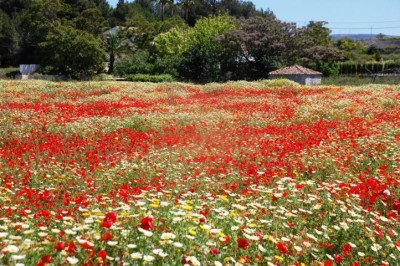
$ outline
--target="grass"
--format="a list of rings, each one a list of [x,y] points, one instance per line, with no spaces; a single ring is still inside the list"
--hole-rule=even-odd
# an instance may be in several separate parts
[[[322,80],[322,85],[337,86],[356,86],[372,84],[381,84],[396,85],[400,84],[400,76],[392,76],[376,77],[375,80],[371,77],[361,76],[338,76],[334,77],[324,77]]]

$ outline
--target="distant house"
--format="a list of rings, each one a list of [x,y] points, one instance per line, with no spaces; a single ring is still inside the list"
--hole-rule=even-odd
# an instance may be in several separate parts
[[[321,84],[322,78],[322,73],[314,70],[297,65],[292,65],[294,66],[291,66],[276,70],[269,73],[269,79],[273,79],[284,78],[294,81],[300,84],[307,85],[317,85]]]

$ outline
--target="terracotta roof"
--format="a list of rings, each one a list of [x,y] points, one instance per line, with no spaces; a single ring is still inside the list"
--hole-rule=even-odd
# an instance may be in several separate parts
[[[291,66],[276,70],[269,73],[271,75],[322,75],[322,73],[314,70],[297,65],[292,65],[294,66]]]

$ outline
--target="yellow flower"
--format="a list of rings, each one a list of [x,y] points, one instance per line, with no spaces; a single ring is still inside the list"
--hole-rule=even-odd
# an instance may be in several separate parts
[[[228,201],[228,197],[225,195],[220,195],[219,198],[222,199],[222,200],[227,202]]]
[[[227,236],[222,232],[217,233],[220,235],[218,236],[225,238]]]
[[[280,261],[283,261],[285,259],[282,257],[278,256],[274,256],[274,258]]]
[[[193,236],[197,234],[195,230],[191,229],[188,231],[190,235],[194,235]]]
[[[193,209],[193,207],[188,205],[186,205],[183,207],[184,209],[189,211]]]

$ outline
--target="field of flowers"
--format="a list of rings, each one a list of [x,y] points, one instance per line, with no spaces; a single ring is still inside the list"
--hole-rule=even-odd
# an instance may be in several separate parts
[[[105,83],[68,83],[0,81],[0,265],[295,265],[399,265],[400,257],[400,87],[392,86],[338,87],[291,87],[269,88],[261,83],[212,84],[201,86],[187,84]]]

